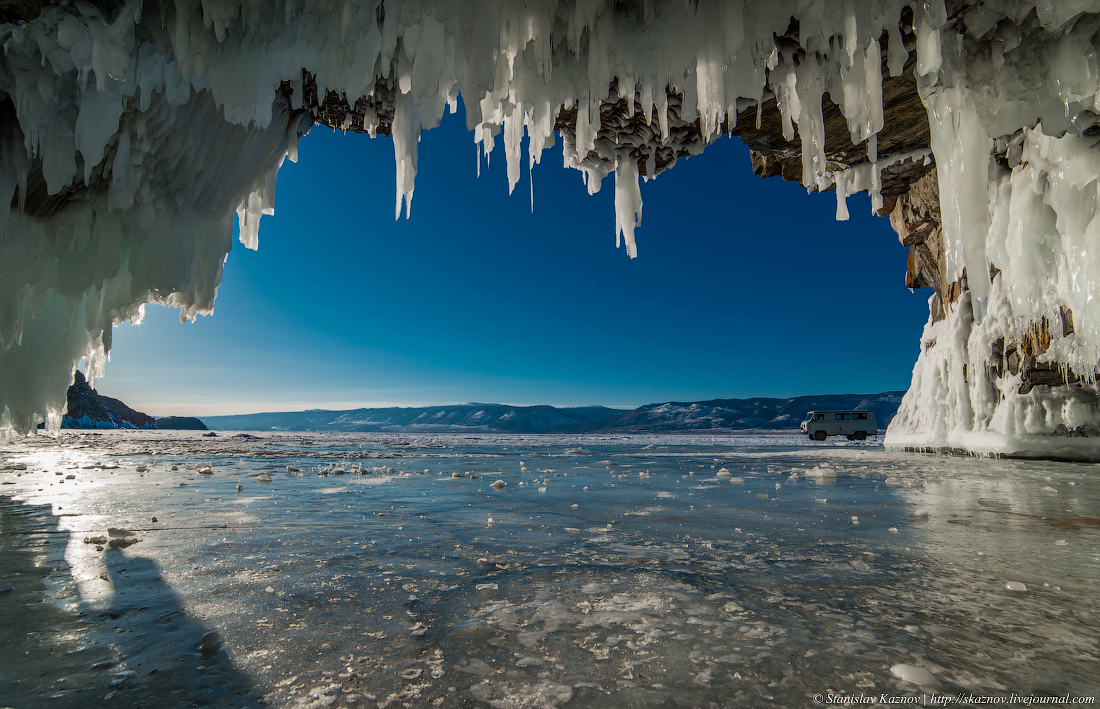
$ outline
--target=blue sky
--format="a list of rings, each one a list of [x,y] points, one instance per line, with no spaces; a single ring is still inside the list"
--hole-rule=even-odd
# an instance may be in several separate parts
[[[637,260],[614,246],[613,179],[606,179],[601,193],[589,197],[578,172],[562,168],[560,140],[535,169],[533,215],[527,174],[509,197],[502,148],[476,178],[476,148],[460,112],[423,135],[411,219],[394,221],[394,162],[392,141],[316,128],[301,142],[299,163],[285,163],[278,177],[276,214],[262,219],[257,253],[234,243],[213,316],[181,325],[176,311],[149,305],[143,325],[116,327],[111,362],[96,388],[152,415],[200,415],[317,408],[486,402],[632,407],[656,401],[881,391],[907,388],[931,291],[910,292],[904,287],[906,253],[885,219],[873,217],[865,194],[849,198],[850,221],[836,223],[834,193],[808,195],[800,185],[752,176],[747,148],[726,137],[641,187],[644,205]]]

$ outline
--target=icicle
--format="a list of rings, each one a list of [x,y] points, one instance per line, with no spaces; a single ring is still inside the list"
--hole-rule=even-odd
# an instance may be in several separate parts
[[[950,282],[960,278],[964,267],[968,267],[968,283],[972,296],[981,302],[989,290],[989,272],[985,243],[990,224],[987,189],[989,168],[993,143],[979,120],[977,108],[964,87],[937,90],[925,99],[929,106],[932,146],[938,169],[945,258],[945,277]],[[980,309],[975,314],[981,319]]]
[[[582,100],[578,105],[576,136],[576,148],[578,157],[582,160],[594,148],[598,126],[593,124],[590,116],[591,106],[589,100]],[[598,116],[598,108],[596,112]]]
[[[414,112],[411,95],[407,94],[397,93],[391,136],[393,140],[396,166],[396,196],[395,219],[400,219],[402,203],[404,201],[406,218],[410,217],[418,158],[419,128],[418,119]]]
[[[817,62],[807,58],[796,71],[797,83],[791,81],[791,111],[797,111],[799,131],[801,140],[803,169],[802,182],[809,189],[820,189],[827,185],[826,171],[824,121],[822,111],[822,100],[825,88],[823,72]],[[793,88],[797,86],[797,95]]]
[[[659,101],[657,107],[657,115],[658,117],[662,142],[667,143],[670,135],[669,128],[668,105],[668,96],[666,90],[661,90]]]
[[[891,76],[896,77],[901,75],[904,69],[904,65],[908,59],[908,52],[905,48],[900,30],[896,22],[892,22],[887,25],[888,39],[888,68]]]
[[[847,196],[849,195],[848,186],[848,177],[845,171],[835,174],[836,212],[835,219],[838,221],[847,221],[850,215],[846,203]]]
[[[80,152],[84,160],[84,178],[85,184],[89,183],[93,169],[102,161],[106,145],[110,139],[118,130],[120,117],[123,109],[121,97],[108,97],[95,90],[85,93],[74,131],[76,149]]]
[[[917,36],[917,74],[924,76],[938,72],[942,64],[941,43],[941,29],[947,20],[947,15],[943,0],[921,0],[916,6],[914,30]]]
[[[299,135],[296,126],[291,125],[290,130],[288,132],[288,142],[287,159],[296,164],[298,160],[298,147]]]
[[[871,183],[869,191],[871,199],[872,214],[877,214],[883,207],[883,199],[881,193],[881,171],[878,162],[878,153],[877,146],[878,136],[877,133],[870,136],[867,141],[868,156],[868,160],[871,165]]]
[[[517,105],[509,116],[505,119],[503,133],[504,146],[506,158],[509,195],[513,192],[515,185],[520,181],[520,160],[522,153],[522,142],[524,131],[523,110],[521,105]]]
[[[622,235],[628,255],[632,259],[638,255],[633,231],[641,224],[642,206],[637,163],[629,156],[618,158],[616,163],[615,180],[616,244],[618,249],[620,233]]]
[[[845,50],[848,60],[847,66],[852,67],[855,63],[855,58],[861,39],[858,26],[858,20],[856,10],[856,4],[857,0],[844,0],[844,30]]]

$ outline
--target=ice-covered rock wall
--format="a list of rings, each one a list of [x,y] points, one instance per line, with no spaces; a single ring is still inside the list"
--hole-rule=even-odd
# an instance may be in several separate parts
[[[255,120],[230,121],[207,88],[197,88],[170,56],[169,24],[141,15],[141,2],[107,15],[86,5],[51,6],[32,22],[0,25],[4,53],[0,68],[0,232],[0,426],[25,432],[44,416],[52,427],[58,426],[76,361],[86,357],[89,380],[102,373],[114,323],[140,319],[145,302],[179,306],[183,318],[211,310],[231,240],[234,211],[241,217],[243,239],[254,239],[259,217],[273,203],[275,173],[288,149],[288,131],[313,124],[302,112],[291,111],[284,95],[269,94]]]
[[[1100,310],[1091,300],[1100,283],[1089,242],[1098,184],[1091,127],[1096,118],[1097,60],[1092,41],[1100,0],[1055,3],[1001,0],[960,4],[934,0],[374,0],[159,0],[44,3],[0,1],[0,273],[0,425],[25,432],[43,415],[55,426],[76,359],[86,357],[90,376],[101,373],[112,324],[140,317],[143,302],[171,303],[187,318],[211,310],[236,213],[245,246],[256,248],[259,219],[273,208],[275,172],[313,122],[392,138],[397,162],[395,212],[409,214],[416,179],[418,136],[463,101],[474,140],[486,154],[502,143],[511,189],[519,180],[521,160],[538,164],[558,129],[564,136],[564,163],[581,171],[591,193],[614,172],[616,238],[633,258],[642,211],[639,185],[725,133],[737,133],[753,148],[756,171],[797,179],[812,190],[837,190],[837,218],[846,218],[845,196],[864,189],[911,243],[910,284],[937,288],[930,328],[952,328],[960,347],[923,347],[909,397],[889,435],[892,446],[969,447],[974,435],[996,429],[1003,437],[994,450],[1010,450],[1021,431],[999,430],[998,412],[1029,400],[1073,399],[1072,415],[1025,431],[1038,436],[1094,427]],[[1019,394],[1042,362],[1074,384],[1056,397],[1046,382]],[[1043,344],[1013,369],[1007,353],[1024,351],[1025,341]],[[939,167],[933,210],[926,198],[932,168]]]
[[[1096,379],[1100,350],[1100,213],[1100,105],[1097,43],[1100,20],[1092,3],[1056,2],[1029,8],[988,3],[967,8],[946,20],[935,37],[940,47],[933,63],[925,64],[918,45],[917,81],[929,116],[931,146],[937,165],[938,195],[923,195],[910,205],[912,221],[930,228],[935,248],[916,253],[926,261],[933,257],[941,277],[909,391],[887,435],[887,446],[1100,459],[1100,404]]]

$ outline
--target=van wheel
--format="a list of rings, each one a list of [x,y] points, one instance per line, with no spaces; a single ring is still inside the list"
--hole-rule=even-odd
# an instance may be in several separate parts
[[[826,431],[820,430],[813,433],[813,439],[817,441],[825,441],[827,437]]]
[[[854,438],[858,441],[862,441],[867,439],[867,432],[859,431],[854,434]]]

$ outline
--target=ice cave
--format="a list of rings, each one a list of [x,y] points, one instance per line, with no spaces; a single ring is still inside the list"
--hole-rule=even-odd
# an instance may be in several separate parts
[[[581,171],[592,194],[612,172],[617,236],[633,258],[642,214],[639,185],[725,134],[737,135],[751,148],[755,173],[799,181],[810,191],[836,190],[838,219],[847,219],[846,196],[863,190],[909,249],[908,286],[930,289],[929,314],[909,390],[886,436],[887,448],[1100,459],[1100,148],[1100,0],[219,0],[0,0],[0,427],[15,433],[58,424],[77,360],[85,359],[90,378],[102,373],[113,324],[141,318],[145,302],[179,307],[182,319],[211,311],[237,217],[244,246],[256,249],[261,216],[273,211],[275,176],[284,159],[296,160],[298,138],[315,124],[392,139],[396,158],[395,212],[407,215],[414,194],[419,136],[463,100],[469,129],[485,154],[502,145],[513,187],[523,159],[538,164],[558,130],[564,137],[564,164]]]

